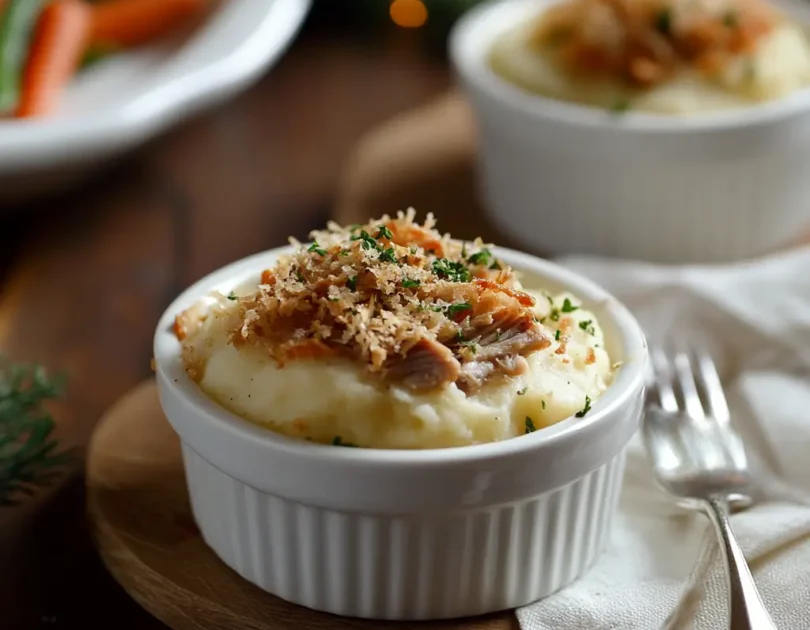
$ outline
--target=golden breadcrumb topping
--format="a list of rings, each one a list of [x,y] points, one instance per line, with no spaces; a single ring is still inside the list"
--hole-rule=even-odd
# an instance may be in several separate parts
[[[343,227],[330,222],[326,231],[313,231],[311,245],[292,241],[297,251],[281,258],[273,268],[264,271],[256,293],[235,299],[238,312],[229,341],[238,348],[246,344],[262,348],[280,365],[292,360],[347,357],[363,365],[370,372],[419,392],[454,382],[467,391],[474,391],[492,376],[519,374],[528,368],[523,357],[551,344],[534,315],[534,298],[520,289],[512,269],[496,257],[480,239],[466,243],[438,233],[432,215],[421,225],[414,221],[415,213],[411,210],[392,218],[387,215],[363,225]],[[178,333],[188,327],[188,315],[178,317]]]

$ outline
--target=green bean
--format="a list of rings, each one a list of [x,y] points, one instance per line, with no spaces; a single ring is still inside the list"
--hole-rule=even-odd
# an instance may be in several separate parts
[[[23,74],[34,26],[46,0],[10,0],[0,18],[0,112],[7,112],[15,108],[19,100]]]

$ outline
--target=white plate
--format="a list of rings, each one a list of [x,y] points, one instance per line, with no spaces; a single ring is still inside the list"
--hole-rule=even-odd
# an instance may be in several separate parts
[[[295,35],[310,8],[311,0],[225,0],[208,19],[186,37],[114,56],[98,63],[77,76],[63,97],[59,112],[45,120],[0,120],[0,199],[40,193],[65,184],[88,172],[94,166],[147,140],[181,119],[220,102],[244,89],[277,61]]]

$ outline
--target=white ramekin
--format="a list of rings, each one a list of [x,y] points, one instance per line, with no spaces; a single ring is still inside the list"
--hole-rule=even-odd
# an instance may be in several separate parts
[[[474,111],[479,133],[479,167],[484,204],[499,228],[521,246],[551,255],[578,253],[631,258],[668,263],[721,262],[763,255],[794,241],[800,231],[810,229],[810,90],[799,91],[788,98],[742,110],[690,117],[669,117],[630,112],[621,115],[553,100],[524,91],[492,72],[486,61],[493,42],[505,32],[535,16],[558,0],[498,0],[477,6],[456,24],[451,39],[451,58]],[[810,4],[778,2],[780,7],[810,25]]]
[[[572,290],[594,310],[605,331],[609,353],[623,363],[612,385],[584,418],[571,418],[523,437],[497,443],[467,447],[417,451],[346,448],[314,444],[281,436],[242,420],[211,401],[184,372],[172,324],[176,314],[213,290],[228,291],[270,267],[284,248],[244,259],[208,276],[184,292],[165,312],[155,334],[154,351],[162,407],[181,440],[193,513],[206,541],[224,562],[249,581],[286,600],[315,609],[348,616],[395,619],[423,619],[468,616],[521,606],[545,596],[572,582],[592,564],[607,541],[621,483],[626,445],[637,427],[642,405],[646,351],[644,336],[630,312],[598,286],[547,261],[503,249],[497,255],[527,275],[529,284]],[[310,395],[306,383],[301,383],[301,396]]]

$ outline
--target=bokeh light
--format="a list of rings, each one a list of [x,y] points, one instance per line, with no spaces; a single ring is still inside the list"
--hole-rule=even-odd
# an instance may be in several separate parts
[[[394,23],[401,27],[408,28],[417,28],[423,26],[426,22],[428,18],[428,10],[424,3],[420,0],[395,0],[391,3],[389,11],[390,16]]]

